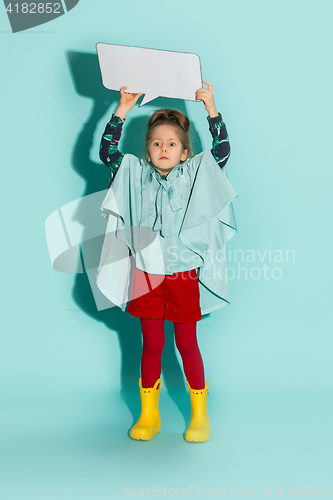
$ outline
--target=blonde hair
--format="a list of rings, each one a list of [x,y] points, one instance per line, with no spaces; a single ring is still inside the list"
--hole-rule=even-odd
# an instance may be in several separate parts
[[[164,125],[169,125],[173,126],[182,144],[184,150],[187,149],[187,157],[192,157],[193,155],[189,133],[190,123],[187,116],[180,111],[173,109],[165,108],[167,109],[160,109],[153,113],[148,122],[148,128],[146,136],[146,151],[148,155],[148,145],[151,139],[152,134],[154,130],[157,126]]]

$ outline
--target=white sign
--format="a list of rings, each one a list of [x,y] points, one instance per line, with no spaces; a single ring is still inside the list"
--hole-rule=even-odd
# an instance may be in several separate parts
[[[106,88],[119,91],[125,85],[128,93],[141,93],[145,94],[140,107],[158,97],[176,98],[198,102],[195,97],[196,91],[202,87],[202,80],[199,56],[193,53],[187,53],[128,46],[100,43],[96,45],[103,84]]]

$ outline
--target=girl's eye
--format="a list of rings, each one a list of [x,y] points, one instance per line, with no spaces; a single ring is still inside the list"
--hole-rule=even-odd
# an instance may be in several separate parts
[[[158,142],[156,142],[155,141],[154,146],[158,146],[161,144]]]
[[[172,143],[171,141],[170,146],[175,146],[176,145],[173,141]]]

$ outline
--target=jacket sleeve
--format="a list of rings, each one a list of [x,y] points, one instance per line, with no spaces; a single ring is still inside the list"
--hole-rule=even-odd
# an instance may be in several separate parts
[[[112,115],[110,122],[107,124],[101,140],[99,151],[99,156],[101,160],[111,171],[113,177],[117,171],[120,165],[123,158],[124,154],[118,150],[118,143],[120,139],[122,131],[123,121],[119,116]]]
[[[208,117],[209,126],[213,141],[211,152],[215,160],[222,169],[227,161],[230,155],[230,147],[228,135],[227,131],[226,126],[223,121],[221,114],[219,113],[218,117],[210,118]]]

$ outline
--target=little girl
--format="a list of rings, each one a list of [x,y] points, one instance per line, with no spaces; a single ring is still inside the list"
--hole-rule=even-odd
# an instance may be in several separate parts
[[[111,171],[112,184],[102,205],[102,209],[109,219],[107,233],[103,247],[97,283],[102,292],[113,302],[124,310],[128,302],[127,312],[141,320],[143,343],[140,380],[141,416],[130,431],[130,438],[138,440],[149,440],[160,431],[161,423],[158,406],[161,383],[161,357],[164,345],[164,319],[174,323],[175,341],[181,356],[192,405],[191,421],[185,435],[185,441],[200,442],[209,441],[211,426],[207,410],[208,380],[205,384],[204,367],[196,336],[196,323],[204,314],[228,304],[228,287],[224,254],[225,243],[236,231],[231,201],[237,196],[223,169],[231,152],[225,124],[216,109],[211,82],[202,82],[208,86],[196,91],[196,99],[203,101],[208,114],[209,127],[213,138],[213,148],[193,157],[189,136],[189,120],[182,112],[170,109],[157,110],[149,119],[146,140],[146,160],[140,160],[132,155],[124,155],[117,148],[126,116],[142,94],[130,94],[122,87],[119,105],[105,129],[100,146],[100,158]],[[117,252],[120,245],[136,260],[131,272],[118,261],[112,266],[112,256]],[[113,244],[109,243],[112,225],[115,236]],[[118,299],[114,296],[120,290],[124,298]]]

